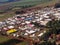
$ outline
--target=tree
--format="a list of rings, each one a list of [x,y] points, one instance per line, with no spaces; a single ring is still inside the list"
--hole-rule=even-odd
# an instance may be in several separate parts
[[[26,12],[22,10],[23,11],[16,11],[15,14],[22,14]]]
[[[56,45],[56,43],[55,42],[51,43],[50,41],[45,41],[43,42],[42,42],[39,44],[36,45]]]
[[[53,20],[55,21],[51,21],[47,23],[47,27],[49,27],[49,28],[53,33],[54,34],[60,33],[59,31],[60,29],[60,20]]]
[[[60,3],[56,3],[55,6],[55,8],[60,8]],[[60,1],[59,0],[59,2],[60,2]]]

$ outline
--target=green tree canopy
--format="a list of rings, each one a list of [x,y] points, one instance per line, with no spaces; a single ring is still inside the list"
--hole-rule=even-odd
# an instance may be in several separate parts
[[[51,21],[47,23],[47,27],[49,27],[53,32],[55,34],[59,32],[60,34],[59,29],[60,31],[60,20],[53,20],[55,21]]]

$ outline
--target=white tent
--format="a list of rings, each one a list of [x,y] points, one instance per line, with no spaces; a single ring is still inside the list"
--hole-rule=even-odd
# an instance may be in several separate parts
[[[35,32],[37,32],[32,30],[30,31],[26,30],[27,33],[31,34]]]
[[[25,21],[26,24],[30,24],[30,21]]]
[[[44,34],[42,33],[41,33],[37,36],[42,36]]]
[[[14,28],[14,26],[8,26],[9,30],[10,29]]]
[[[30,34],[30,37],[34,37],[35,35],[36,34],[32,34],[31,36]]]
[[[28,35],[28,33],[23,34],[26,35]]]

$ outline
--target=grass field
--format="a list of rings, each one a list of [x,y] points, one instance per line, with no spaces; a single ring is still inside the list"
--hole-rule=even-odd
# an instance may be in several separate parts
[[[14,6],[19,6],[30,5],[34,5],[41,4],[42,3],[52,1],[50,0],[21,0],[23,1],[13,3]]]
[[[11,2],[7,4],[8,3],[2,5],[7,5],[11,4],[16,5],[21,5],[32,4],[32,5],[37,4],[44,2],[48,2],[53,0],[19,0],[21,1]]]
[[[7,13],[9,14],[0,14],[0,21],[2,21],[10,17],[13,17],[14,16],[13,12],[12,14]]]
[[[0,43],[4,42],[9,40],[10,39],[1,35],[0,36]]]
[[[2,4],[0,4],[1,8],[0,7],[0,12],[3,11],[4,13],[4,9],[7,10],[9,9],[7,8],[11,9],[10,8],[14,9],[12,8],[18,8],[16,7],[22,8],[23,6],[27,6],[28,8],[29,4],[31,6],[41,5],[42,4],[47,5],[49,2],[54,2],[55,4],[56,1],[60,1],[58,0],[22,0],[14,2],[13,2]],[[52,3],[50,3],[52,4],[54,3]],[[47,4],[44,4],[45,3]],[[3,8],[2,9],[2,7],[3,7]]]
[[[26,45],[26,42],[17,40],[15,39],[11,39],[7,37],[0,35],[0,45],[9,45],[7,44],[11,45]],[[16,44],[14,44],[14,43],[15,43]]]
[[[0,12],[3,11],[4,13],[4,9],[7,10],[13,9],[18,7],[21,8],[24,6],[28,6],[27,7],[30,5],[31,6],[41,5],[42,4],[47,5],[49,2],[54,2],[55,4],[56,1],[60,1],[58,0],[21,0],[19,1],[13,2],[2,4],[0,4],[1,8],[0,6]],[[52,4],[54,3],[52,3],[50,3]],[[44,4],[44,3],[45,3],[46,4]],[[2,9],[2,7],[3,7],[3,8]]]

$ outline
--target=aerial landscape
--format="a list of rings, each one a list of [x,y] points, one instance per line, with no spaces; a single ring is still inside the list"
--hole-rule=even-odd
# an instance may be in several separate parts
[[[0,45],[60,45],[60,0],[0,0]]]

